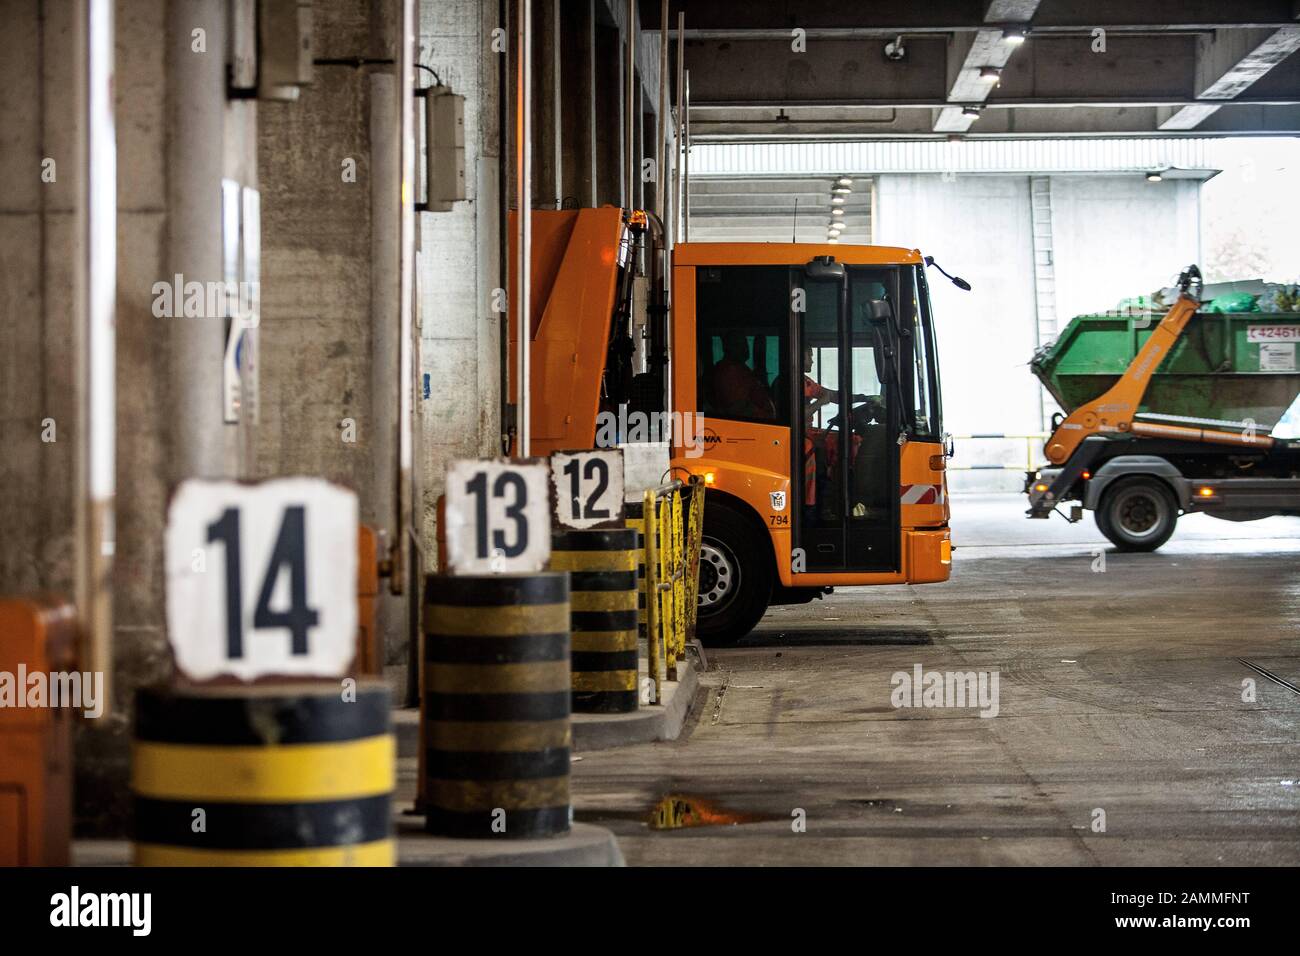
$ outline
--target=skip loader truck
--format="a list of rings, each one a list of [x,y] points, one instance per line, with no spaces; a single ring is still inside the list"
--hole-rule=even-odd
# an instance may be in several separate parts
[[[1153,551],[1172,536],[1179,514],[1199,512],[1238,522],[1274,515],[1300,515],[1300,441],[1269,434],[1300,391],[1295,349],[1300,341],[1300,312],[1225,312],[1202,310],[1203,282],[1194,264],[1179,276],[1177,300],[1163,317],[1126,315],[1078,316],[1030,365],[1067,414],[1057,415],[1043,450],[1050,466],[1027,473],[1028,517],[1046,519],[1064,503],[1076,501],[1066,519],[1079,521],[1084,510],[1093,510],[1098,528],[1121,551]]]
[[[608,423],[671,419],[671,474],[703,476],[706,486],[697,632],[706,643],[730,644],[750,632],[771,604],[801,604],[840,586],[941,582],[949,578],[952,550],[945,468],[952,446],[943,431],[934,325],[924,259],[916,250],[871,246],[776,243],[680,243],[666,254],[660,223],[646,212],[606,207],[532,212],[530,453],[597,447],[608,440]],[[649,275],[637,277],[638,248]],[[518,346],[518,329],[511,328],[511,354]]]

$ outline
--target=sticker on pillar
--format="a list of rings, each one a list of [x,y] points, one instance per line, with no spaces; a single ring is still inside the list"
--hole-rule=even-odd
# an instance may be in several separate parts
[[[555,499],[554,516],[557,527],[581,529],[624,527],[624,459],[622,449],[603,449],[589,451],[555,452],[551,457],[551,479]]]
[[[529,573],[543,570],[550,556],[551,544],[549,508],[549,471],[543,459],[485,459],[452,461],[447,469],[445,512],[446,567],[451,574]]]
[[[198,683],[231,678],[251,682],[274,677],[341,677],[348,673],[355,654],[357,625],[356,583],[357,579],[358,505],[355,493],[320,478],[285,478],[254,484],[225,481],[184,481],[170,502],[165,540],[165,568],[167,635],[179,673]]]
[[[242,238],[242,280],[239,310],[235,317],[245,326],[244,342],[239,369],[240,413],[247,422],[255,426],[260,423],[260,372],[259,368],[260,314],[260,194],[258,190],[243,186],[241,190],[242,202],[241,234]]]

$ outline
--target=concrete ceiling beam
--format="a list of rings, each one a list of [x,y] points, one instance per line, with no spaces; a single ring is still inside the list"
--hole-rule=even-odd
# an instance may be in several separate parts
[[[1300,49],[1300,24],[1271,31],[1251,30],[1218,31],[1201,39],[1198,49],[1196,94],[1199,99],[1232,101]],[[1171,111],[1160,121],[1159,128],[1165,131],[1185,131],[1195,129],[1221,108],[1215,104],[1197,103]]]
[[[1004,40],[1004,27],[1012,25],[1028,26],[1039,5],[1038,0],[989,0],[985,9],[985,21],[992,26],[975,33],[964,42],[962,36],[955,36],[948,56],[949,81],[947,101],[960,105],[944,107],[936,111],[933,120],[933,131],[954,134],[967,132],[978,117],[968,112],[970,105],[985,102],[995,85],[981,77],[982,70],[990,69],[1003,70],[1018,46]]]
[[[859,0],[747,0],[743,3],[707,3],[672,0],[669,11],[674,23],[678,11],[685,11],[688,31],[730,36],[749,31],[769,31],[787,36],[796,27],[809,31],[851,31],[878,36],[929,31],[948,33],[984,29],[992,22],[979,4],[964,0],[929,0],[924,4],[864,3]],[[1199,31],[1237,27],[1276,28],[1294,22],[1298,15],[1294,0],[1143,0],[1052,0],[1033,14],[1035,30],[1061,30],[1122,29]],[[641,23],[653,29],[659,21],[659,0],[640,0]]]

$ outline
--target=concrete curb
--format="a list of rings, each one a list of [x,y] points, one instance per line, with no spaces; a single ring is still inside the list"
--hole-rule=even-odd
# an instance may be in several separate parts
[[[689,656],[678,669],[679,680],[663,682],[663,705],[642,705],[636,712],[620,714],[573,714],[572,719],[572,750],[577,751],[590,751],[647,742],[673,740],[678,737],[690,712],[699,683],[696,667]],[[393,715],[399,758],[412,758],[418,756],[419,710],[413,708],[394,710]],[[647,660],[640,660],[640,672],[643,677],[647,672]],[[703,660],[702,652],[697,646],[693,649],[697,659]]]
[[[398,864],[402,867],[468,866],[491,867],[622,867],[625,862],[614,836],[609,830],[589,824],[574,823],[568,834],[534,839],[457,839],[434,836],[424,832],[421,824],[409,818],[397,824]]]
[[[70,863],[71,867],[128,867],[132,865],[133,845],[129,840],[90,838],[72,840]]]
[[[569,833],[561,836],[527,840],[455,839],[432,836],[423,831],[422,818],[406,816],[396,822],[394,831],[399,867],[465,866],[553,866],[618,867],[626,865],[613,834],[604,828],[576,822]],[[130,867],[132,862],[132,843],[125,840],[78,840],[73,842],[72,865],[79,867]]]
[[[575,752],[596,750],[647,742],[673,740],[678,737],[689,713],[699,684],[697,672],[694,667],[687,665],[678,668],[679,681],[663,681],[663,703],[659,705],[642,705],[636,712],[619,714],[574,714],[571,719],[572,733],[572,748]]]

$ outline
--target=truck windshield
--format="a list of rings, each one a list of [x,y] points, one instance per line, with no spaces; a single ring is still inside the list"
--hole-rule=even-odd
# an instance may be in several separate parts
[[[926,282],[921,266],[911,268],[910,290],[913,352],[911,373],[915,431],[916,437],[938,440],[942,437],[938,368],[935,347],[932,314]]]
[[[924,440],[939,441],[942,433],[933,330],[928,292],[920,267],[904,266],[885,270],[869,270],[858,267],[850,267],[852,286],[851,302],[858,323],[857,310],[865,309],[872,300],[884,300],[892,306],[897,319],[897,326],[889,325],[891,339],[896,339],[898,380],[896,395],[902,406],[900,417],[913,437]],[[855,349],[855,375],[862,380],[872,380],[877,392],[882,391],[874,370],[872,349]]]

